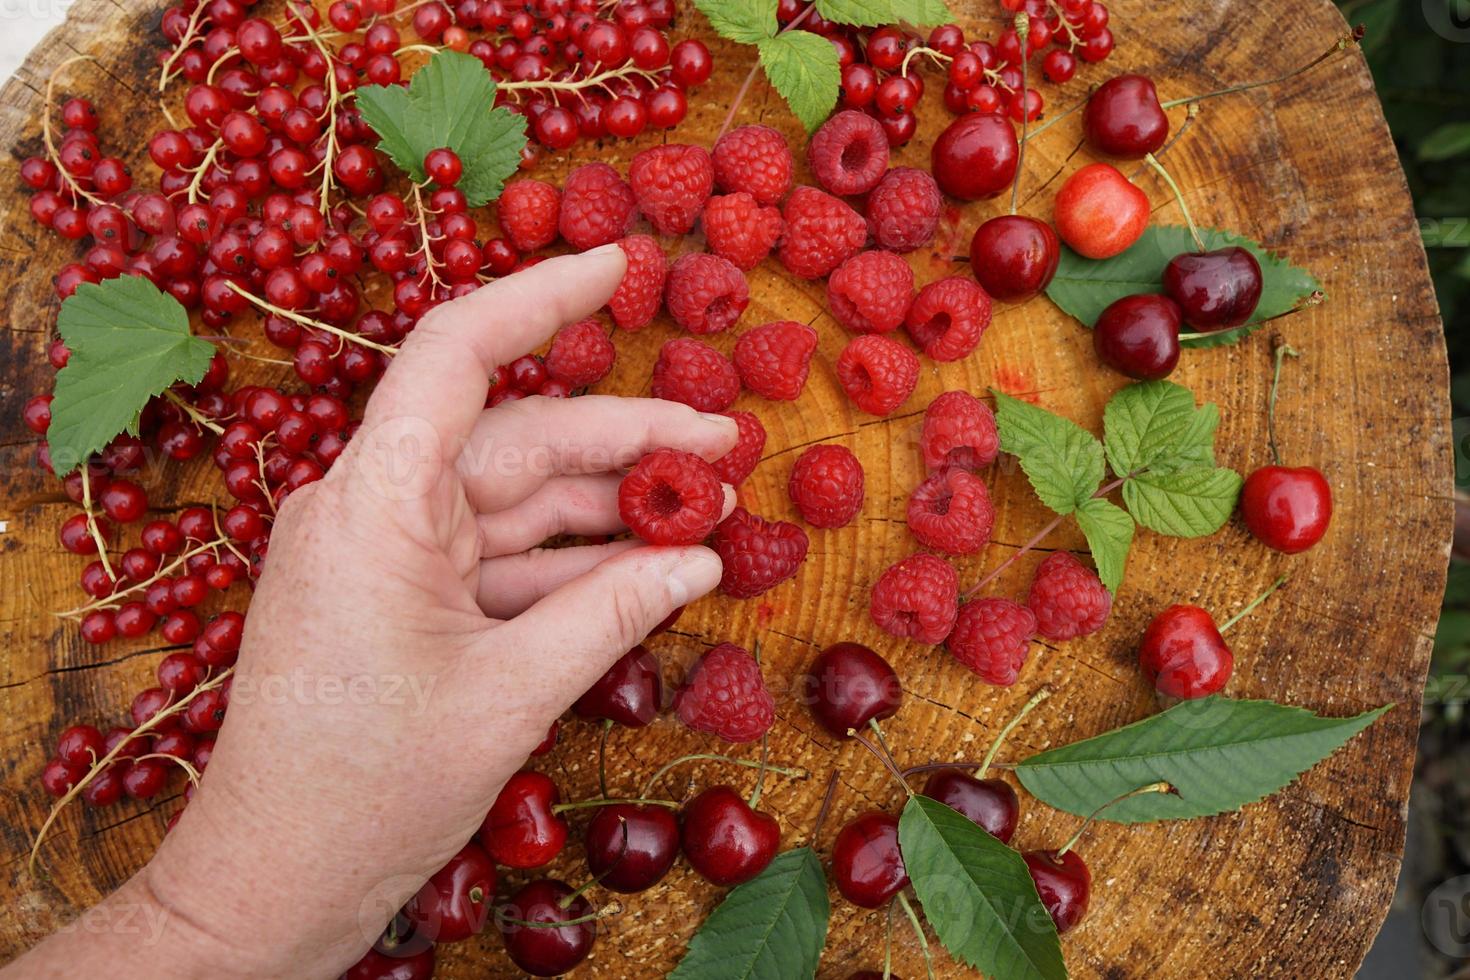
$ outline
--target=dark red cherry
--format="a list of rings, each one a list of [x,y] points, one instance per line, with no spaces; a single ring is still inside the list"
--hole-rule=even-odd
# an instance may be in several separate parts
[[[1026,851],[1023,856],[1034,881],[1043,904],[1051,915],[1059,933],[1065,933],[1079,923],[1086,914],[1090,895],[1091,876],[1086,864],[1074,850],[1060,855],[1053,851]]]
[[[853,904],[866,908],[876,908],[885,904],[909,883],[899,846],[898,819],[882,811],[872,810],[859,815],[842,828],[835,839],[832,852],[832,874],[839,892]]]
[[[639,644],[622,657],[588,690],[573,704],[573,712],[581,717],[591,719],[609,719],[624,726],[636,728],[645,726],[657,716],[662,706],[663,691],[659,661],[644,647]]]
[[[1139,649],[1140,666],[1160,693],[1183,699],[1193,699],[1217,693],[1225,686],[1233,670],[1233,654],[1225,643],[1212,615],[1198,606],[1180,604],[1171,606],[1156,616],[1144,632]]]
[[[593,911],[587,900],[579,895],[573,899],[574,890],[564,882],[553,879],[541,879],[530,882],[519,890],[499,912],[497,922],[509,956],[516,965],[533,976],[555,976],[568,972],[589,955],[595,939],[595,924],[589,920],[570,925],[554,925],[588,917]],[[539,926],[526,926],[510,920],[543,924]]]
[[[864,729],[871,720],[892,717],[902,702],[902,687],[897,674],[886,660],[868,647],[853,642],[842,642],[829,647],[818,656],[805,679],[804,700],[819,723],[832,734],[845,739],[849,731]]]
[[[343,974],[341,980],[431,980],[434,974],[435,960],[434,949],[431,945],[410,956],[398,957],[371,949],[355,964]]]
[[[727,786],[715,786],[703,791],[684,807],[681,844],[690,865],[702,876],[716,885],[732,886],[754,878],[774,859],[780,840],[780,827],[774,817],[752,809],[743,797]]]
[[[496,877],[494,865],[489,855],[477,843],[469,842],[441,869],[431,877],[405,907],[405,913],[417,933],[436,942],[456,942],[478,933],[488,918],[495,893]]]
[[[1169,131],[1169,121],[1161,106],[1154,83],[1148,77],[1131,74],[1115,77],[1102,84],[1089,98],[1084,111],[1083,126],[1086,139],[1098,151],[1109,156],[1137,159],[1158,151],[1165,144]]]
[[[1333,507],[1330,487],[1320,471],[1311,467],[1287,467],[1272,465],[1257,469],[1245,480],[1240,497],[1240,511],[1250,533],[1268,547],[1289,554],[1298,553],[1312,547],[1323,537],[1329,525]]]
[[[936,181],[945,193],[966,200],[994,197],[1010,186],[1017,169],[1019,146],[1013,125],[1003,116],[987,113],[973,113],[961,117],[947,127],[934,142],[931,152],[931,168]]]
[[[1165,292],[1180,305],[1184,321],[1199,331],[1217,331],[1241,326],[1248,321],[1259,303],[1263,286],[1261,269],[1254,255],[1245,248],[1233,246],[1201,253],[1184,253],[1177,256],[1166,267],[1163,278]]]
[[[1093,331],[1094,348],[1103,364],[1129,377],[1140,380],[1156,380],[1167,376],[1176,368],[1180,355],[1179,337],[1182,318],[1179,306],[1169,297],[1157,294],[1136,294],[1123,297],[1109,305],[1098,318]]]
[[[1019,818],[1019,801],[1015,790],[1003,780],[991,778],[980,779],[958,769],[943,769],[932,773],[926,781],[922,795],[945,804],[970,820],[1004,843],[1008,843],[1014,834]]]
[[[1008,302],[1021,302],[1034,296],[1046,288],[1056,272],[1060,257],[1060,241],[1050,226],[1034,218],[1022,215],[1004,215],[989,219],[978,227],[972,240],[970,254],[973,275],[993,298]]]
[[[680,831],[674,812],[667,807],[615,804],[598,808],[586,831],[585,846],[589,868],[602,886],[620,893],[641,892],[658,883],[669,871],[678,855],[680,844]]]
[[[547,864],[561,852],[568,835],[567,823],[552,809],[561,799],[554,781],[541,772],[522,771],[511,776],[486,815],[479,832],[480,839],[488,853],[498,863],[514,869],[533,869]]]

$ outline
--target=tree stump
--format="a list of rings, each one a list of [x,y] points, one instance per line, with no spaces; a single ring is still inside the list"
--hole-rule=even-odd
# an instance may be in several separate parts
[[[958,364],[926,364],[915,396],[888,420],[860,414],[844,397],[831,368],[846,334],[825,312],[822,284],[791,280],[771,261],[750,275],[752,301],[740,327],[712,340],[727,351],[739,330],[780,317],[814,323],[822,340],[805,396],[795,404],[741,397],[770,431],[765,460],[742,491],[743,504],[766,517],[796,519],[784,486],[799,449],[822,440],[851,446],[867,467],[867,503],[851,527],[811,533],[811,555],[797,579],[754,601],[703,600],[653,646],[672,671],[715,641],[762,642],[767,673],[780,696],[771,758],[812,770],[807,782],[768,778],[764,805],[781,818],[787,847],[810,837],[828,771],[840,773],[822,852],[838,824],[866,807],[900,808],[894,781],[857,745],[834,743],[794,698],[795,677],[823,645],[852,639],[880,649],[898,668],[909,696],[886,733],[904,764],[979,757],[998,729],[1041,686],[1054,695],[1014,732],[1003,761],[1110,729],[1158,708],[1133,654],[1142,626],[1166,604],[1187,600],[1227,614],[1286,571],[1291,582],[1231,634],[1238,661],[1228,695],[1276,699],[1340,717],[1393,701],[1398,708],[1275,798],[1214,819],[1137,826],[1095,825],[1082,846],[1096,878],[1091,914],[1063,943],[1076,977],[1351,977],[1388,907],[1399,868],[1422,693],[1453,523],[1449,404],[1445,343],[1408,192],[1365,64],[1355,51],[1284,85],[1211,101],[1166,158],[1201,221],[1252,236],[1318,275],[1330,298],[1230,348],[1185,352],[1175,379],[1221,407],[1220,460],[1244,473],[1268,461],[1265,411],[1273,333],[1304,352],[1290,367],[1276,412],[1284,455],[1325,471],[1338,507],[1325,542],[1297,558],[1266,552],[1235,520],[1209,539],[1184,541],[1140,533],[1108,627],[1086,640],[1037,648],[1015,688],[988,688],[938,649],[893,641],[868,620],[867,588],[885,566],[916,549],[901,517],[907,495],[922,477],[916,435],[923,406],[943,389],[1004,387],[1098,431],[1103,404],[1124,379],[1098,366],[1087,331],[1043,299],[1001,308],[978,352]],[[59,306],[48,277],[81,250],[31,222],[17,162],[38,149],[44,83],[59,61],[82,52],[98,60],[70,67],[57,92],[89,95],[102,111],[102,139],[148,185],[156,177],[141,140],[160,125],[155,55],[160,4],[80,0],[0,96],[0,138],[13,149],[0,180],[4,220],[0,457],[7,500],[1,528],[0,801],[0,956],[8,958],[78,915],[141,866],[155,848],[178,795],[91,812],[78,804],[61,817],[32,876],[25,854],[51,803],[37,780],[61,727],[76,721],[116,724],[161,657],[157,641],[92,648],[52,612],[77,605],[79,561],[57,547],[56,526],[75,509],[33,461],[35,439],[19,422],[21,402],[53,383],[44,355]],[[1282,5],[1253,0],[1168,4],[1118,0],[1111,14],[1117,54],[1064,89],[1045,86],[1051,114],[1080,99],[1088,86],[1127,69],[1153,75],[1165,100],[1288,71],[1325,48],[1346,26],[1329,0]],[[720,895],[681,864],[656,890],[628,899],[578,976],[663,976]],[[677,28],[709,40],[717,68],[678,130],[547,157],[537,175],[559,180],[571,166],[596,157],[623,169],[636,151],[666,138],[709,145],[754,53],[714,40],[700,15],[684,12]],[[993,545],[957,565],[972,584],[1048,519],[1020,472],[1000,466],[988,473],[998,512]],[[1089,160],[1073,115],[1028,146],[1022,210],[1046,217],[1063,176]],[[613,733],[608,757],[614,787],[628,788],[660,762],[706,744],[667,718],[646,731]],[[835,899],[822,977],[881,965],[885,918]],[[226,496],[207,458],[146,473],[151,502],[160,513]],[[950,207],[935,248],[912,257],[921,284],[954,270],[974,227],[1003,207],[995,201]],[[595,794],[595,730],[571,721],[556,752],[540,762],[573,800]],[[666,321],[619,340],[619,366],[598,390],[643,395],[657,349],[676,329]],[[442,950],[440,977],[515,976],[494,933]],[[1025,797],[1017,846],[1058,846],[1078,822]],[[927,167],[929,144],[946,120],[932,73],[918,136],[893,162]],[[761,79],[737,117],[776,126],[800,143],[798,124]],[[915,938],[900,920],[894,931],[896,972],[923,976]],[[1001,29],[999,6],[953,2],[986,37]],[[290,369],[237,360],[237,377],[293,385]],[[993,591],[1021,596],[1039,554],[1015,563]],[[1162,221],[1179,222],[1178,208],[1164,187],[1141,175]],[[576,882],[587,877],[575,842],[551,872]],[[703,768],[694,777],[748,785],[749,772]],[[1069,521],[1043,547],[1085,549]],[[966,974],[940,952],[941,975]]]

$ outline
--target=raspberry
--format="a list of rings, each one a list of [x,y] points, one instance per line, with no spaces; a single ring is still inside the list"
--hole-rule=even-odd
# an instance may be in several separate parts
[[[931,470],[952,466],[975,471],[993,462],[999,451],[999,439],[994,415],[990,407],[964,390],[947,391],[935,398],[926,411],[921,433],[920,444],[925,466]]]
[[[662,302],[667,270],[667,261],[661,248],[650,235],[632,235],[618,242],[626,256],[627,266],[624,276],[608,303],[614,322],[623,329],[633,331],[646,326],[657,314]]]
[[[984,289],[968,278],[950,277],[925,285],[909,308],[905,321],[905,328],[915,343],[927,356],[942,362],[958,360],[970,354],[978,344],[991,319],[991,301]]]
[[[737,506],[731,514],[716,527],[709,544],[722,560],[724,567],[721,591],[732,598],[743,599],[758,596],[794,575],[806,557],[809,544],[807,536],[797,525],[782,521],[768,521]]]
[[[981,549],[990,539],[995,513],[986,484],[978,477],[964,469],[952,468],[935,473],[920,484],[910,497],[907,510],[907,524],[917,540],[927,547],[953,555],[971,554]]]
[[[832,273],[827,286],[828,306],[834,317],[846,328],[856,333],[879,333],[892,331],[902,324],[914,298],[913,273],[907,262],[892,252],[878,250],[861,252],[847,260]]]
[[[713,148],[712,159],[716,184],[725,193],[747,192],[763,205],[774,205],[784,197],[792,183],[793,159],[785,138],[777,131],[769,127],[752,125],[736,128],[719,139]]]
[[[950,632],[956,619],[958,598],[958,576],[949,563],[933,555],[920,553],[900,561],[889,567],[873,586],[870,598],[870,615],[876,625],[894,636],[912,638],[922,643],[939,644]]]
[[[1038,633],[1047,639],[1061,641],[1089,635],[1102,628],[1110,613],[1112,597],[1094,571],[1085,567],[1070,552],[1058,551],[1050,555],[1038,566],[1028,594],[1027,605],[1036,617]]]
[[[774,699],[764,682],[758,662],[743,648],[727,642],[710,649],[695,664],[675,696],[674,707],[677,717],[691,729],[715,735],[728,742],[740,743],[758,740],[771,728],[775,718]]]
[[[736,422],[739,434],[736,445],[722,457],[711,464],[722,481],[732,486],[739,486],[749,477],[760,461],[767,437],[766,431],[756,414],[744,411],[726,413],[728,417]]]
[[[628,177],[640,211],[647,217],[657,232],[664,235],[686,234],[692,228],[713,188],[714,173],[709,154],[704,148],[690,145],[669,144],[648,149],[635,155],[629,166]]]
[[[864,497],[864,473],[860,461],[848,448],[838,445],[817,445],[806,450],[797,460],[788,483],[788,492],[802,518],[817,528],[840,528],[850,523],[860,510]]]
[[[946,641],[946,647],[957,660],[990,684],[1008,686],[1014,684],[1027,657],[1030,641],[1036,630],[1036,618],[1028,608],[1005,598],[985,598],[967,603],[960,608],[953,630]]]
[[[861,409],[874,415],[885,416],[897,409],[911,394],[917,382],[920,366],[918,359],[911,351],[890,338],[879,335],[862,335],[850,342],[836,361],[836,373],[839,381],[852,401]]]
[[[760,205],[753,196],[744,191],[731,194],[711,196],[704,208],[704,229],[709,248],[716,254],[727,259],[743,271],[749,271],[765,259],[780,238],[784,223],[778,208]]]
[[[818,333],[808,325],[792,321],[775,321],[747,331],[737,340],[733,352],[734,363],[745,386],[768,399],[789,401],[796,400],[802,392],[808,376],[810,361],[818,342]]]
[[[665,448],[647,453],[620,483],[618,493],[619,516],[632,532],[648,543],[659,545],[689,545],[705,540],[720,519],[724,503],[724,492],[719,478],[708,462],[691,453]]]
[[[908,252],[927,245],[934,239],[941,213],[942,200],[936,181],[927,171],[909,167],[896,167],[886,173],[867,198],[866,213],[869,231],[878,246],[900,252]]]
[[[729,408],[739,394],[740,382],[733,364],[720,352],[697,340],[689,338],[678,338],[665,342],[653,370],[651,392],[653,397],[680,402],[703,412],[722,412]]]
[[[778,259],[787,270],[801,278],[814,279],[823,277],[864,246],[867,238],[866,222],[844,202],[815,188],[802,185],[793,191],[784,208],[785,229],[778,252]]]
[[[553,185],[539,180],[522,179],[510,182],[504,189],[497,204],[500,225],[503,232],[517,250],[524,254],[551,244],[557,237],[561,195]]]
[[[634,192],[612,167],[605,163],[598,162],[584,165],[573,171],[565,180],[559,223],[561,236],[576,249],[584,251],[625,237],[638,215]]]
[[[867,193],[878,184],[889,165],[889,144],[882,125],[872,116],[856,110],[844,110],[830,117],[812,136],[807,149],[808,162],[819,184],[834,195],[854,195]]]
[[[681,257],[670,267],[665,288],[666,303],[669,313],[680,326],[695,334],[708,334],[721,332],[737,321],[749,303],[748,285],[743,273],[727,259],[706,253],[691,253]]]
[[[570,388],[582,388],[593,384],[605,377],[613,366],[616,350],[602,323],[594,318],[588,318],[562,328],[556,335],[544,360],[547,372],[554,379],[562,381]]]

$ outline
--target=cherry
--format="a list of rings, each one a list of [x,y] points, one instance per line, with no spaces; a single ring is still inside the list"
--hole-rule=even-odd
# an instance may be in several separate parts
[[[702,876],[714,884],[722,886],[736,885],[755,877],[774,859],[780,840],[780,828],[775,818],[755,810],[732,788],[723,785],[705,789],[684,807],[681,844],[690,865]]]
[[[1179,337],[1182,315],[1178,305],[1169,297],[1156,294],[1137,294],[1117,299],[1105,309],[1094,326],[1093,335],[1094,347],[1103,364],[1132,378],[1140,380],[1155,380],[1168,376],[1177,365],[1180,355]]]
[[[1311,466],[1293,467],[1269,465],[1255,470],[1245,480],[1240,497],[1240,511],[1247,528],[1255,538],[1274,550],[1289,554],[1305,551],[1321,540],[1327,530],[1332,514],[1332,496],[1330,487],[1320,471]]]
[[[342,975],[341,980],[430,980],[434,976],[435,956],[433,945],[429,945],[413,954],[401,957],[371,949]]]
[[[580,717],[591,719],[607,719],[628,727],[636,728],[646,726],[657,716],[662,707],[663,688],[658,660],[642,645],[638,645],[622,657],[586,692],[573,705],[573,712]]]
[[[1211,614],[1199,606],[1179,604],[1169,607],[1155,617],[1144,632],[1139,649],[1140,666],[1159,692],[1170,696],[1185,699],[1193,699],[1217,693],[1224,688],[1233,671],[1234,658]]]
[[[859,815],[843,827],[835,839],[832,854],[832,874],[839,892],[855,905],[866,908],[877,908],[886,903],[909,883],[899,846],[898,819],[877,809]]]
[[[949,125],[934,142],[931,152],[931,170],[943,192],[965,200],[993,197],[1009,186],[1017,172],[1019,147],[1014,128],[1008,120],[998,115],[977,112],[960,118]]]
[[[922,795],[945,804],[970,820],[1004,843],[1008,843],[1014,834],[1019,820],[1019,799],[1014,789],[1005,781],[995,778],[979,779],[957,769],[942,769],[931,774],[926,781]]]
[[[842,642],[829,647],[817,657],[805,679],[804,701],[820,724],[838,738],[847,738],[849,732],[867,727],[871,721],[890,717],[896,713],[902,701],[902,688],[897,674],[885,659],[866,646],[850,642]]]
[[[1124,251],[1137,241],[1148,224],[1151,208],[1147,195],[1110,164],[1094,163],[1083,167],[1070,176],[1059,191],[1054,206],[1054,219],[1057,233],[1068,246],[1085,257],[1093,259],[1109,258]]]
[[[1258,305],[1263,287],[1261,268],[1255,256],[1243,247],[1231,246],[1216,250],[1180,254],[1170,261],[1164,272],[1163,280],[1165,292],[1179,304],[1185,322],[1200,331],[1217,331],[1241,326],[1248,321]]]
[[[589,919],[593,912],[589,903],[564,882],[552,879],[539,879],[526,884],[510,900],[497,916],[497,925],[502,935],[508,955],[517,966],[534,976],[556,976],[569,971],[589,955],[595,938],[595,925]],[[542,924],[538,926],[525,926],[514,920]],[[557,923],[567,923],[572,920],[585,920],[571,924],[548,927]]]
[[[1084,110],[1083,127],[1086,138],[1096,150],[1107,155],[1130,159],[1139,159],[1162,148],[1169,132],[1169,121],[1161,105],[1153,81],[1143,75],[1125,74],[1111,79],[1101,85],[1089,98]]]
[[[489,854],[498,863],[517,869],[537,868],[549,863],[564,847],[568,833],[567,823],[552,809],[560,800],[560,794],[554,782],[545,773],[522,771],[515,774],[507,781],[485,818],[480,830],[480,838]]]
[[[665,807],[619,803],[599,808],[586,829],[585,845],[589,869],[603,887],[622,893],[642,892],[658,883],[669,871],[679,853],[680,837],[678,822],[672,811]]]
[[[1086,914],[1090,895],[1091,875],[1086,863],[1075,851],[1053,851],[1033,850],[1024,852],[1023,856],[1043,904],[1051,916],[1059,933],[1065,933],[1078,924]]]
[[[1007,302],[1022,302],[1043,291],[1053,278],[1060,260],[1060,244],[1056,234],[1047,224],[1029,216],[1011,214],[990,218],[977,228],[971,244],[970,254],[972,274],[992,297]]]
[[[489,855],[472,841],[465,844],[444,867],[432,875],[405,907],[404,912],[418,933],[436,942],[453,942],[463,940],[479,932],[488,917],[495,890],[496,876],[494,865]]]

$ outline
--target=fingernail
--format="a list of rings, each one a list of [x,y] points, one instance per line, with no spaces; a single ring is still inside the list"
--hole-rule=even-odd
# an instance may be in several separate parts
[[[621,251],[621,247],[616,242],[602,245],[583,253],[584,256],[599,256]]]
[[[734,420],[726,415],[707,413],[699,413],[699,417],[708,422],[721,424],[728,427],[736,424]]]
[[[715,553],[705,548],[695,548],[687,552],[681,560],[670,569],[667,581],[671,598],[676,606],[681,606],[712,591],[718,584],[722,575],[722,565]]]

